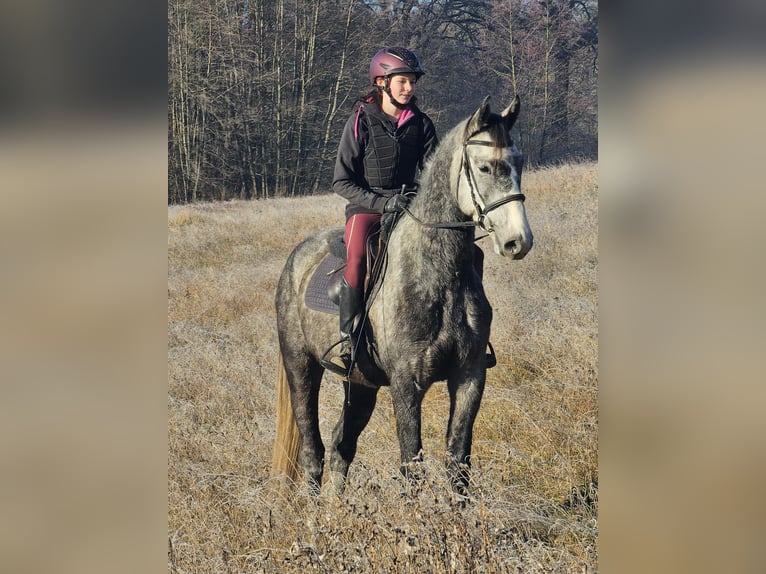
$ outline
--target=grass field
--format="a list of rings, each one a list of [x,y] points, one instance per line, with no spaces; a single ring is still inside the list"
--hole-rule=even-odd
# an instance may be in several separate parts
[[[488,372],[486,390],[473,435],[473,502],[464,507],[452,503],[442,463],[448,406],[445,384],[435,384],[424,401],[423,437],[428,478],[416,493],[398,477],[398,449],[389,392],[382,390],[373,418],[361,438],[345,495],[339,500],[328,495],[313,500],[301,490],[285,491],[269,476],[274,427],[277,344],[273,299],[280,270],[292,247],[317,228],[343,225],[343,200],[333,195],[170,207],[168,211],[168,508],[168,563],[171,573],[387,572],[593,572],[597,571],[598,395],[597,268],[597,165],[587,162],[525,173],[526,209],[536,244],[524,260],[516,262],[495,256],[485,238],[485,289],[495,311],[491,337],[499,365]],[[327,374],[320,399],[321,428],[326,443],[339,412],[343,389],[337,379]]]

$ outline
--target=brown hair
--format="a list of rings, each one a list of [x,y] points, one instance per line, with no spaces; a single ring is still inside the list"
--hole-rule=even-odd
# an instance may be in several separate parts
[[[360,96],[356,99],[354,103],[360,102],[361,103],[376,103],[378,107],[382,107],[382,91],[381,87],[376,86],[365,94]]]

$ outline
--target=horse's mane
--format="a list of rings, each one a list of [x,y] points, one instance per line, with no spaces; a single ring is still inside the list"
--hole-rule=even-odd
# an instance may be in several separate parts
[[[465,131],[465,124],[469,120],[465,119],[449,130],[425,165],[421,177],[421,183],[424,185],[433,185],[437,182],[441,184],[448,184],[449,172],[449,168],[452,158],[452,154],[455,148],[462,144],[462,135]],[[447,182],[441,179],[447,177]],[[433,183],[431,180],[437,180]]]
[[[467,120],[464,120],[448,131],[426,163],[421,174],[418,193],[411,206],[412,213],[421,221],[433,223],[465,221],[465,216],[460,210],[451,178],[456,151],[462,148],[462,139]],[[406,251],[416,250],[419,254],[414,257],[418,265],[440,270],[454,266],[457,261],[463,261],[465,257],[472,257],[473,250],[465,250],[466,242],[474,242],[475,228],[469,227],[447,230],[422,225],[413,218],[405,217],[397,227],[406,238],[402,241],[396,241],[396,248]],[[428,257],[423,259],[422,252],[428,252]]]
[[[444,212],[449,206],[433,197],[433,192],[441,191],[443,195],[450,195],[446,192],[451,189],[450,174],[453,157],[455,149],[462,145],[462,137],[466,127],[467,119],[460,122],[454,127],[448,131],[424,166],[420,179],[420,190],[419,195],[429,196],[429,212],[433,212],[434,218],[440,212]],[[449,216],[457,216],[457,213],[450,213]]]

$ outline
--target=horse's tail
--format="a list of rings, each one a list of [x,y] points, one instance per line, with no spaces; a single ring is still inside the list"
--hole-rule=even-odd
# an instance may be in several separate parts
[[[272,477],[284,476],[291,482],[296,482],[299,475],[297,460],[300,443],[300,438],[291,403],[290,392],[281,352],[278,354],[277,378],[276,431],[272,462]]]

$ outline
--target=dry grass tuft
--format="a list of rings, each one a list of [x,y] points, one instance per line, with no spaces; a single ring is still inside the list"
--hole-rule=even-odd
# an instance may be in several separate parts
[[[398,448],[390,399],[386,390],[361,440],[343,500],[326,495],[314,500],[302,489],[291,491],[269,476],[275,428],[277,353],[273,298],[279,271],[292,247],[314,230],[343,223],[343,200],[334,196],[169,207],[168,354],[169,378],[169,522],[168,555],[170,572],[489,572],[591,572],[597,569],[597,229],[597,165],[572,164],[525,174],[526,207],[535,236],[535,247],[525,260],[516,263],[495,257],[484,240],[486,289],[495,311],[492,338],[500,364],[488,373],[488,385],[474,433],[474,500],[463,506],[451,497],[441,463],[448,402],[445,385],[436,385],[425,399],[423,425],[427,475],[417,488],[398,478]],[[326,441],[338,415],[342,389],[335,378],[327,378],[320,399],[321,428]]]
[[[170,228],[177,227],[181,227],[186,225],[190,225],[196,222],[200,222],[202,218],[187,208],[182,210],[177,210],[173,217],[169,217],[168,224]]]

